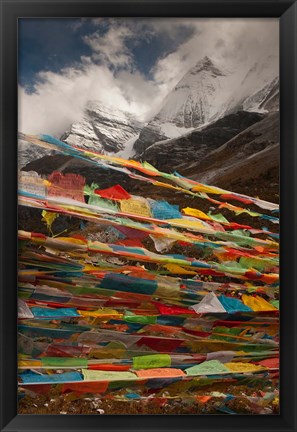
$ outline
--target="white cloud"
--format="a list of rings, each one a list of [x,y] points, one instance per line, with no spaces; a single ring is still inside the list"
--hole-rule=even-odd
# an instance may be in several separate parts
[[[19,91],[19,130],[26,133],[48,133],[58,136],[64,132],[71,123],[80,119],[87,101],[97,99],[108,105],[133,113],[141,119],[146,119],[156,111],[164,97],[186,72],[201,58],[206,55],[222,64],[228,69],[240,68],[239,77],[259,58],[270,53],[278,56],[278,20],[268,19],[167,19],[137,19],[124,20],[116,19],[108,20],[107,30],[102,36],[98,31],[86,37],[85,42],[92,48],[92,56],[81,58],[81,63],[75,67],[65,69],[58,73],[48,72],[41,72],[33,93],[29,94],[20,86]],[[158,59],[151,72],[151,79],[147,78],[136,68],[132,52],[128,49],[127,41],[136,43],[140,36],[148,40],[153,33],[160,36],[169,35],[174,40],[182,29],[189,29],[190,37],[173,51]]]
[[[89,58],[84,58],[84,67],[80,69],[68,68],[59,73],[45,72],[39,73],[40,83],[35,86],[35,91],[29,95],[24,88],[19,87],[19,130],[25,133],[49,133],[59,137],[69,127],[71,123],[81,118],[87,100],[100,100],[104,104],[133,113],[139,118],[143,118],[148,109],[150,101],[154,100],[153,95],[160,101],[157,89],[154,83],[147,80],[138,72],[133,73],[125,70],[116,77],[106,66],[98,65],[91,62]]]
[[[249,69],[259,59],[264,55],[266,56],[270,54],[278,57],[278,19],[192,19],[190,25],[196,28],[193,36],[187,41],[178,47],[176,51],[160,59],[156,64],[153,71],[155,81],[167,91],[169,91],[185,73],[189,69],[198,61],[206,55],[218,62],[228,70],[238,69],[239,74]]]
[[[100,35],[99,31],[84,37],[85,43],[89,45],[93,52],[93,59],[97,60],[114,67],[130,67],[133,62],[133,57],[129,49],[127,48],[126,43],[128,39],[134,36],[134,34],[127,26],[111,26],[104,35]]]

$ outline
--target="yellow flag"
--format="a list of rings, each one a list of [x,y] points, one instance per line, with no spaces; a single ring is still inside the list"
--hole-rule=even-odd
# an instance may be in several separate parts
[[[93,311],[78,310],[78,313],[83,316],[90,317],[103,318],[107,318],[111,319],[113,317],[118,318],[118,319],[124,315],[122,314],[120,314],[115,310],[108,308],[104,308],[100,309]]]
[[[59,214],[51,212],[49,212],[45,210],[43,210],[42,213],[42,221],[45,222],[50,233],[52,234],[51,226],[54,221],[59,215]]]
[[[192,230],[190,229],[196,230],[203,233],[210,234],[214,233],[215,231],[211,226],[207,226],[206,223],[201,222],[197,219],[195,220],[183,218],[179,218],[181,219],[169,219],[169,222],[174,225],[174,224],[178,224],[179,226],[188,229]]]
[[[34,368],[38,368],[42,366],[41,360],[29,359],[22,359],[18,361],[18,367],[23,368],[29,368],[27,369]]]
[[[141,197],[135,198],[136,197],[129,199],[121,201],[121,212],[126,213],[138,215],[146,217],[151,217],[150,207],[148,203],[145,199],[141,199]]]
[[[233,362],[229,362],[231,363],[225,363],[224,365],[232,372],[254,372],[263,370],[266,369],[262,366],[257,365],[249,363]]]
[[[194,271],[188,270],[183,268],[178,265],[174,264],[167,264],[163,266],[172,273],[175,274],[195,275],[196,275],[196,272]]]
[[[192,188],[192,191],[197,192],[201,192],[213,194],[222,194],[226,192],[225,190],[219,188],[214,186],[210,186],[201,184],[198,184]]]
[[[208,220],[212,220],[208,215],[201,211],[200,210],[188,207],[184,208],[182,210],[183,213],[189,216],[193,216],[199,218],[199,219]]]
[[[259,296],[249,296],[245,294],[242,295],[242,300],[245,305],[249,307],[254,311],[271,311],[276,310],[278,309],[271,304],[266,301],[266,300]]]

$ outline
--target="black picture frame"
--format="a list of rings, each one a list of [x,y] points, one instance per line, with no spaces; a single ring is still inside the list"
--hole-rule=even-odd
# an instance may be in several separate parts
[[[1,260],[1,314],[1,431],[85,431],[89,430],[112,431],[140,430],[151,431],[179,430],[220,431],[296,431],[296,399],[296,341],[296,288],[296,260],[297,178],[296,174],[297,156],[297,2],[290,0],[202,0],[118,1],[30,0],[1,0],[1,51],[2,63],[1,86],[1,184],[1,222],[0,226],[1,244],[0,256]],[[280,248],[281,268],[281,318],[280,415],[230,416],[185,416],[179,415],[155,416],[132,416],[117,415],[113,416],[71,415],[17,415],[17,229],[17,20],[21,17],[93,17],[97,16],[154,17],[277,17],[280,21],[280,141],[281,145],[280,178],[281,243]]]

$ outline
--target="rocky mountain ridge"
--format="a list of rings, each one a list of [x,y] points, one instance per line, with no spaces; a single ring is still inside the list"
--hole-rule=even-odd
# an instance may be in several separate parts
[[[86,106],[84,116],[80,121],[73,123],[69,129],[62,135],[61,140],[71,145],[75,145],[82,148],[95,150],[104,153],[116,153],[124,149],[125,143],[132,138],[137,136],[141,129],[142,124],[138,121],[129,113],[104,105],[97,101],[89,101]]]

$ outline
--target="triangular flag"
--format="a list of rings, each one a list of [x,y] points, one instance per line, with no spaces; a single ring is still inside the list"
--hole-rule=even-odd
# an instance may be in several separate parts
[[[211,292],[205,296],[201,302],[195,305],[189,307],[192,309],[197,313],[218,312],[223,313],[221,312],[226,312],[225,308],[222,305],[214,293]]]

